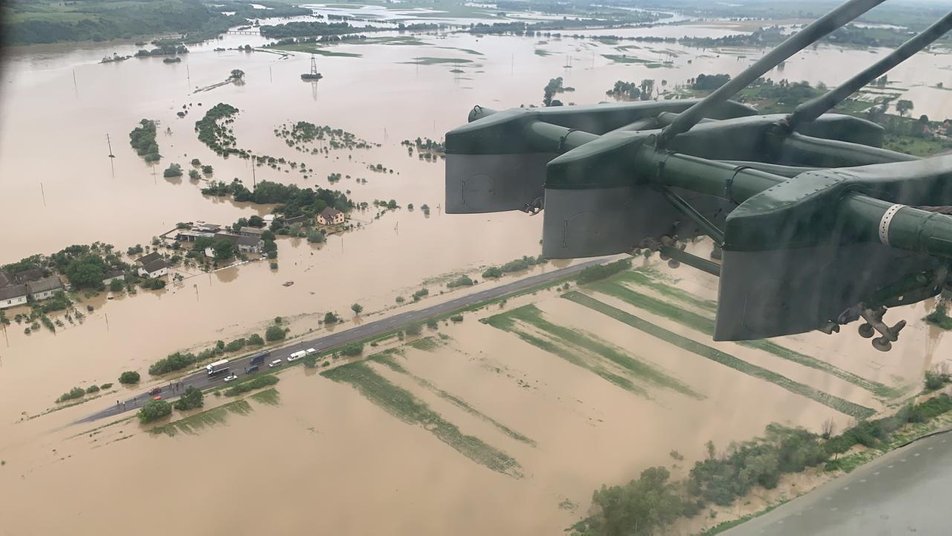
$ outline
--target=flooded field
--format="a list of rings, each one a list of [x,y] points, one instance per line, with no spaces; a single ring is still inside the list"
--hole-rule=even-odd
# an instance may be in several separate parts
[[[278,315],[288,320],[292,337],[326,329],[317,320],[332,310],[354,323],[377,317],[425,286],[431,290],[424,304],[442,300],[448,278],[465,272],[478,279],[484,267],[539,253],[542,220],[519,213],[453,216],[443,215],[443,165],[408,156],[403,139],[441,138],[477,104],[497,109],[540,103],[546,81],[560,75],[574,91],[561,96],[566,103],[600,103],[616,80],[663,79],[669,89],[703,73],[739,73],[763,50],[701,50],[668,43],[603,43],[588,39],[426,34],[410,46],[385,31],[378,40],[326,49],[346,56],[317,56],[322,81],[302,83],[310,56],[214,49],[267,43],[261,36],[233,35],[195,47],[176,65],[154,58],[99,64],[104,55],[135,53],[133,43],[31,47],[12,51],[0,79],[0,210],[12,224],[0,251],[0,264],[82,243],[109,242],[124,250],[191,220],[227,224],[272,209],[201,196],[203,182],[163,179],[164,167],[196,158],[214,167],[214,180],[274,181],[344,190],[357,202],[395,199],[403,208],[377,217],[373,209],[351,213],[359,228],[316,246],[303,239],[279,238],[278,269],[258,261],[170,283],[165,290],[115,298],[103,294],[84,301],[94,307],[82,323],[27,335],[17,323],[3,330],[0,349],[0,527],[11,534],[100,533],[133,526],[136,533],[275,533],[551,534],[584,516],[593,488],[626,480],[651,464],[685,468],[702,455],[708,439],[720,447],[755,436],[771,421],[817,429],[831,418],[839,427],[889,407],[948,351],[949,342],[920,322],[932,302],[890,311],[890,321],[910,320],[902,341],[890,354],[880,354],[852,332],[830,337],[815,333],[750,344],[714,343],[709,339],[717,281],[694,272],[658,266],[567,293],[548,290],[475,313],[367,360],[318,372],[297,368],[282,374],[277,392],[225,407],[201,429],[153,435],[132,420],[81,427],[70,423],[132,393],[116,386],[95,400],[43,415],[68,388],[113,382],[122,370],[140,370],[169,353],[261,332]],[[951,85],[952,54],[920,54],[890,73],[890,80],[933,119],[952,113],[952,101],[935,84]],[[237,147],[305,163],[314,173],[258,167],[238,158],[221,158],[197,139],[193,123],[220,101],[240,109],[234,125]],[[820,47],[798,54],[770,77],[836,84],[886,52]],[[298,120],[343,129],[379,147],[302,155],[273,133],[280,125]],[[695,23],[633,30],[579,31],[580,35],[722,36],[739,31],[735,26]],[[130,147],[128,134],[142,118],[157,120],[161,162],[151,167]],[[245,82],[195,92],[224,80],[234,68],[245,71]],[[37,516],[40,504],[57,504],[58,516]],[[157,503],[167,512],[160,526],[150,524]],[[643,63],[616,63],[618,54],[638,57]],[[531,270],[537,274],[568,263],[548,263]],[[349,314],[352,303],[363,304],[363,318]],[[387,10],[374,8],[361,16],[388,17]],[[334,172],[345,177],[333,186],[326,177]]]

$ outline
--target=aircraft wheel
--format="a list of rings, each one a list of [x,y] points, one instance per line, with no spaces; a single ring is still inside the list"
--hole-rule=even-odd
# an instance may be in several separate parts
[[[680,262],[676,260],[672,259],[667,263],[670,268],[675,269],[679,267],[680,266]]]
[[[880,337],[872,340],[872,346],[876,349],[882,352],[887,352],[893,347],[890,341],[884,337]]]
[[[864,323],[859,326],[858,331],[860,335],[864,338],[869,338],[874,335],[875,331],[872,325],[868,323]]]
[[[661,260],[666,261],[670,259],[670,257],[664,253],[662,251],[659,255],[661,259]]]

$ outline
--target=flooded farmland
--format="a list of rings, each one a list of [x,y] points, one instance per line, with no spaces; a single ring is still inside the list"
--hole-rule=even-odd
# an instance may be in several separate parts
[[[562,96],[567,103],[601,103],[616,80],[659,79],[674,87],[701,73],[738,73],[763,51],[694,49],[675,44],[640,44],[623,52],[662,66],[614,62],[619,45],[585,39],[446,34],[421,34],[414,46],[380,42],[338,45],[331,50],[350,56],[317,56],[322,81],[301,82],[310,55],[214,49],[266,44],[260,36],[233,35],[194,47],[175,65],[154,57],[100,65],[102,56],[135,53],[133,43],[26,47],[12,52],[0,77],[0,209],[9,223],[0,264],[82,243],[105,241],[123,251],[192,220],[230,224],[239,218],[267,214],[271,207],[202,196],[204,182],[164,179],[162,168],[196,158],[214,167],[214,180],[263,181],[346,190],[356,202],[395,199],[403,208],[378,214],[373,208],[351,214],[360,227],[315,246],[300,238],[279,238],[277,269],[258,261],[170,283],[164,290],[85,299],[92,308],[83,322],[27,334],[17,323],[4,328],[0,349],[0,526],[10,534],[111,533],[120,528],[138,533],[547,534],[560,532],[585,514],[593,488],[629,479],[651,464],[683,471],[703,455],[707,440],[720,447],[758,435],[772,421],[817,430],[830,419],[841,429],[892,404],[949,350],[947,340],[920,322],[931,302],[895,310],[889,316],[911,322],[896,350],[882,355],[850,332],[831,337],[814,333],[780,339],[772,345],[710,342],[715,279],[659,266],[567,293],[547,290],[464,315],[466,319],[364,352],[369,359],[337,360],[320,373],[298,367],[281,374],[276,399],[250,399],[200,429],[155,435],[132,420],[73,425],[75,420],[162,381],[147,379],[137,391],[116,386],[95,400],[45,414],[64,390],[113,382],[122,370],[140,370],[169,353],[263,332],[276,315],[287,319],[292,337],[327,332],[318,320],[332,310],[346,317],[339,329],[398,310],[395,299],[429,287],[424,305],[448,298],[447,279],[464,272],[480,280],[483,268],[540,252],[541,220],[522,213],[451,216],[442,213],[444,165],[408,156],[402,140],[441,139],[477,104],[496,109],[540,103],[545,82],[558,75],[575,91]],[[257,167],[239,158],[221,158],[197,139],[193,123],[218,102],[240,109],[233,128],[239,147],[304,163],[315,172]],[[952,112],[937,83],[951,84],[952,55],[922,54],[897,68],[893,80],[920,112],[939,117]],[[833,84],[885,53],[821,46],[794,56],[772,77]],[[301,155],[273,133],[280,125],[298,120],[339,128],[379,146]],[[161,163],[150,167],[130,147],[128,133],[143,118],[157,120]],[[705,23],[657,28],[659,36],[721,36],[736,31]],[[245,82],[196,91],[223,81],[234,68],[245,71]],[[666,302],[693,314],[673,319]],[[367,312],[355,320],[348,309],[357,301]],[[57,517],[36,513],[48,504],[57,504]],[[162,504],[162,524],[152,524],[157,504]],[[557,263],[546,263],[531,273],[552,271]]]

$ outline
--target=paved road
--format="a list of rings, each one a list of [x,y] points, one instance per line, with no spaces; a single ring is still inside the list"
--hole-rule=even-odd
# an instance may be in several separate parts
[[[322,352],[361,340],[373,337],[412,323],[421,322],[433,317],[445,315],[481,302],[488,301],[521,291],[534,286],[574,274],[592,265],[603,263],[607,259],[597,259],[561,269],[525,278],[500,286],[473,293],[422,309],[409,311],[313,339],[299,342],[280,348],[271,350],[261,367],[262,371],[267,370],[269,362],[276,359],[284,360],[293,352],[310,348]],[[204,369],[170,383],[160,385],[162,398],[167,400],[179,397],[188,386],[204,389],[224,384],[225,372],[209,377]],[[121,400],[77,422],[82,423],[117,415],[137,409],[152,397],[147,391],[132,398]],[[254,354],[230,361],[230,370],[242,376]]]
[[[908,534],[929,535],[952,534],[952,514],[948,509],[952,502],[949,491],[952,486],[952,433],[940,433],[891,452],[859,468],[848,475],[837,479],[764,515],[725,532],[725,536],[800,536],[804,535],[877,536]]]

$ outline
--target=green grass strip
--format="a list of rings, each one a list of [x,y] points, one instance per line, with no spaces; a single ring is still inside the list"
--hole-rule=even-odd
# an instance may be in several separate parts
[[[441,346],[440,342],[433,337],[425,337],[413,341],[409,343],[410,347],[423,351],[432,351],[436,349]]]
[[[876,414],[874,410],[813,388],[761,367],[754,365],[721,351],[670,331],[576,291],[571,291],[562,296],[565,298],[599,312],[669,343],[749,375],[775,384],[789,391],[808,398],[858,419],[863,419]]]
[[[580,331],[575,330],[555,324],[543,318],[542,313],[538,308],[531,304],[510,311],[504,314],[531,325],[557,339],[564,344],[576,347],[606,359],[630,373],[637,378],[661,387],[672,389],[688,396],[698,399],[705,398],[681,382],[645,362]]]
[[[224,424],[227,420],[228,415],[232,413],[242,415],[246,415],[252,411],[251,405],[246,400],[238,400],[221,406],[195,414],[165,425],[155,427],[151,429],[151,434],[164,434],[170,437],[176,436],[179,432],[194,435],[208,427]]]
[[[501,423],[486,415],[480,412],[461,399],[441,389],[425,379],[411,373],[389,356],[379,354],[371,358],[371,359],[388,367],[396,372],[407,376],[419,385],[467,412],[491,424],[509,437],[532,446],[537,446],[535,441],[507,427]]]
[[[702,299],[693,294],[676,287],[667,284],[660,280],[663,276],[653,270],[646,268],[640,268],[635,270],[625,271],[609,279],[608,281],[617,281],[630,283],[650,288],[654,290],[665,297],[669,297],[694,306],[700,309],[714,313],[717,309],[717,301]]]
[[[442,441],[468,458],[495,471],[518,479],[523,477],[519,463],[513,458],[476,437],[462,434],[457,426],[449,422],[409,392],[395,385],[375,372],[364,362],[356,362],[322,372],[322,375],[334,381],[349,384],[360,392],[367,399],[385,411],[409,424],[419,425]]]
[[[280,395],[276,388],[271,388],[251,395],[249,397],[257,402],[268,405],[275,406],[280,404]]]
[[[632,305],[709,335],[713,335],[715,326],[713,319],[679,307],[633,290],[623,285],[606,281],[592,283],[586,286],[602,293],[612,296]],[[901,395],[901,391],[877,382],[871,381],[826,362],[785,347],[768,340],[752,340],[750,341],[736,341],[739,345],[764,351],[782,359],[807,367],[825,372],[864,389],[880,397],[891,398]]]
[[[483,319],[482,321],[498,329],[512,333],[524,341],[544,351],[562,358],[572,364],[589,371],[601,377],[611,383],[634,394],[647,398],[648,394],[646,390],[640,386],[636,385],[629,379],[608,371],[597,363],[593,363],[581,358],[578,354],[563,346],[555,344],[555,342],[537,337],[519,329],[516,325],[516,320],[504,313]]]

